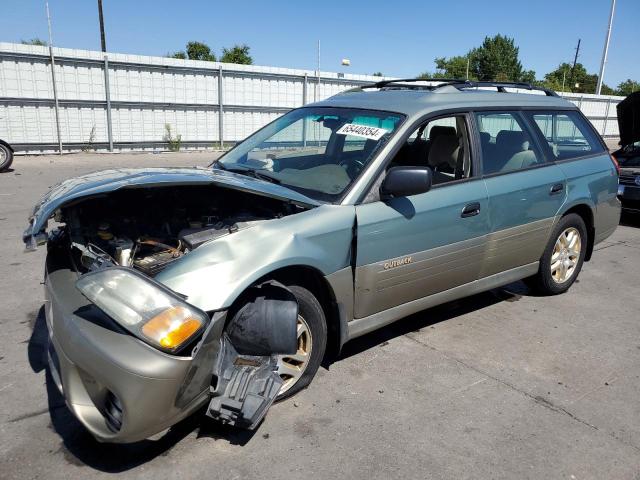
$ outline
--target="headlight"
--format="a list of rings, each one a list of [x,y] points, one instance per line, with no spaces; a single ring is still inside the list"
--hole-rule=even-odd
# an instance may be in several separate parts
[[[83,295],[126,329],[146,342],[162,350],[175,353],[205,327],[208,321],[208,315],[185,302],[173,292],[129,269],[112,267],[83,275],[76,283],[76,286]]]

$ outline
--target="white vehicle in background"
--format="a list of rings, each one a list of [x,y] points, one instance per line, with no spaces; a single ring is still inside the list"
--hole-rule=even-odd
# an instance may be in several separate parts
[[[3,172],[9,169],[10,165],[12,164],[14,151],[12,147],[6,142],[0,139],[0,172]]]

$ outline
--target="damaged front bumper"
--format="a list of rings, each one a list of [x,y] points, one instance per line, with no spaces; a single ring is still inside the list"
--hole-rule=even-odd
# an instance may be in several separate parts
[[[225,318],[225,312],[216,314],[205,332],[199,348],[192,357],[174,356],[157,350],[122,330],[113,321],[81,295],[75,286],[78,275],[69,269],[48,270],[45,284],[46,296],[46,316],[50,342],[49,360],[52,376],[63,395],[69,408],[87,429],[100,441],[128,443],[147,438],[168,428],[205,404],[209,399],[209,387],[212,374],[212,365],[217,356],[220,336]]]
[[[71,269],[48,261],[45,286],[46,296],[46,317],[49,334],[49,365],[52,377],[70,409],[80,421],[100,442],[129,443],[147,438],[165,430],[209,402],[208,415],[222,422],[247,428],[255,428],[277,395],[282,381],[275,371],[275,355],[251,356],[237,352],[224,330],[227,318],[227,311],[215,312],[200,339],[187,356],[172,355],[151,346],[125,330],[82,295],[75,285],[80,275]],[[293,315],[297,316],[297,304]]]

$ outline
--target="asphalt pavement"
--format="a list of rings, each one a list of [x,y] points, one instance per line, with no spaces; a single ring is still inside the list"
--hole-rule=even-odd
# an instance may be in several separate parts
[[[341,355],[322,368],[309,388],[293,398],[274,405],[255,434],[223,428],[197,415],[177,425],[164,437],[127,446],[98,444],[74,419],[46,376],[44,349],[46,339],[41,282],[45,249],[25,254],[20,238],[32,206],[49,187],[70,176],[110,167],[124,167],[208,165],[217,154],[196,152],[172,154],[87,154],[17,157],[12,171],[0,176],[0,478],[66,479],[109,477],[118,472],[122,478],[259,478],[263,479],[338,478],[361,479],[389,478],[640,479],[640,221],[629,217],[607,241],[597,246],[592,261],[585,265],[576,284],[566,294],[548,298],[532,295],[521,282],[419,313],[347,344]]]

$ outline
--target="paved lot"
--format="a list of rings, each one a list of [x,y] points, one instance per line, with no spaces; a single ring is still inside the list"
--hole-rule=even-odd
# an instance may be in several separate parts
[[[575,478],[640,479],[640,224],[620,227],[612,238],[600,245],[569,294],[544,298],[530,296],[521,283],[428,310],[351,343],[327,369],[322,369],[309,389],[292,399],[274,406],[255,435],[221,428],[200,418],[186,420],[162,439],[128,446],[98,445],[75,421],[57,394],[47,386],[43,356],[44,328],[41,287],[44,250],[23,254],[20,238],[30,208],[49,186],[72,175],[112,166],[205,165],[213,158],[211,153],[176,154],[82,155],[59,157],[18,157],[13,172],[0,175],[0,405],[0,478],[83,478],[120,472],[127,478],[423,478]]]

